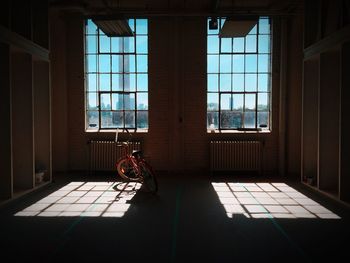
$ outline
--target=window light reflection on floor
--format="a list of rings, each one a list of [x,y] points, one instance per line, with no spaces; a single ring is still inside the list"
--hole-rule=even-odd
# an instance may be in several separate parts
[[[311,199],[284,183],[237,183],[213,182],[212,185],[216,192],[222,204],[226,211],[228,217],[232,218],[238,214],[246,216],[248,218],[308,218],[331,219],[340,219],[340,217]]]
[[[128,202],[135,195],[137,190],[142,186],[138,183],[104,182],[72,182],[47,196],[36,203],[15,214],[15,216],[31,216],[54,217],[62,216],[71,217],[122,217],[129,208],[130,204]]]

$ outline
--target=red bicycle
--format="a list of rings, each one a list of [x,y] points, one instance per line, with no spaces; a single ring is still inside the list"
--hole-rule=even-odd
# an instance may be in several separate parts
[[[131,133],[126,129],[125,129],[128,135],[128,140],[117,145],[123,147],[123,155],[116,164],[117,171],[120,176],[124,179],[130,182],[138,182],[142,184],[148,192],[156,193],[158,189],[158,185],[156,177],[154,172],[150,164],[148,164],[142,154],[142,151],[130,151],[130,143]],[[116,139],[116,143],[118,136],[118,132],[117,130]]]

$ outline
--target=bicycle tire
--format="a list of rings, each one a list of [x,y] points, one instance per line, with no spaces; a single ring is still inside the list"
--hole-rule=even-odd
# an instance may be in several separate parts
[[[140,181],[139,177],[137,177],[135,173],[132,165],[127,157],[125,157],[118,161],[117,165],[117,171],[120,176],[124,179],[128,181]]]
[[[139,164],[141,168],[143,180],[143,183],[146,188],[149,192],[156,193],[158,190],[158,183],[154,172],[153,171],[152,167],[145,161],[144,161]]]

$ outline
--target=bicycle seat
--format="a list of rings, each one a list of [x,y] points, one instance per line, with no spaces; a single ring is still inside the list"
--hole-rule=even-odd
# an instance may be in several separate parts
[[[133,156],[135,157],[140,156],[142,155],[142,151],[140,150],[133,150],[132,155]]]

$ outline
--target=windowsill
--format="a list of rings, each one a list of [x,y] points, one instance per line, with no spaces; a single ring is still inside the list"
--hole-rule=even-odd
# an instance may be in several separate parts
[[[207,129],[207,133],[214,134],[261,134],[259,133],[266,134],[270,134],[271,132],[271,130],[213,130]]]
[[[117,129],[86,129],[85,132],[88,133],[116,133],[117,131]],[[148,133],[149,130],[147,129],[128,129],[130,133]],[[126,133],[126,131],[119,129],[118,133]]]

